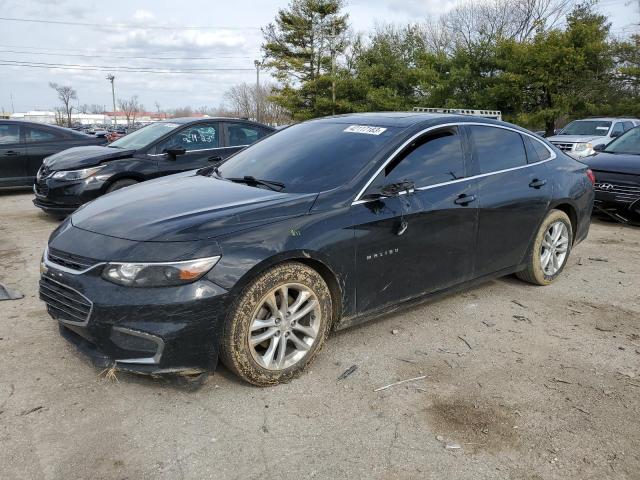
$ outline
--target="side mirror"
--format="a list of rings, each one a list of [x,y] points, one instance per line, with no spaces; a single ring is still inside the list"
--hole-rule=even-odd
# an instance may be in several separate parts
[[[381,188],[380,192],[382,196],[387,197],[398,197],[402,194],[410,194],[415,192],[415,183],[404,179],[404,181],[386,185]]]
[[[398,197],[403,194],[410,194],[415,192],[415,186],[414,182],[408,181],[402,181],[395,183],[385,185],[372,191],[364,196],[363,199],[368,200],[373,200],[383,198],[387,198]]]
[[[598,144],[593,147],[593,150],[598,152],[603,151],[606,147],[606,145],[604,144]]]
[[[168,158],[176,159],[176,157],[180,155],[184,155],[186,153],[186,149],[184,147],[176,146],[171,146],[165,149],[164,150],[164,154],[165,153],[170,157]]]

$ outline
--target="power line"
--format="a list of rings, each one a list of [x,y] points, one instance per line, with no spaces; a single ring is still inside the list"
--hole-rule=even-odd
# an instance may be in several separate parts
[[[61,53],[36,52],[9,50],[0,50],[0,53],[25,54],[32,55],[58,56],[92,58],[104,58],[127,59],[165,60],[204,60],[227,59],[240,59],[253,58],[253,56],[246,55],[238,56],[233,55],[210,57],[160,57],[138,56],[128,56],[106,55],[79,54]]]
[[[122,23],[114,24],[100,23],[74,22],[53,20],[33,19],[9,17],[0,17],[0,21],[22,22],[71,26],[96,27],[110,29],[147,29],[170,30],[209,30],[213,29],[220,30],[260,30],[260,27],[249,27],[227,26],[218,25],[200,26],[181,26],[159,25],[126,24]]]
[[[34,68],[41,68],[86,71],[112,71],[126,73],[147,73],[170,74],[207,74],[219,72],[229,72],[254,71],[254,68],[219,68],[197,69],[161,69],[150,67],[131,67],[121,66],[115,67],[95,65],[63,64],[55,64],[39,62],[16,61],[10,60],[0,59],[0,65]]]

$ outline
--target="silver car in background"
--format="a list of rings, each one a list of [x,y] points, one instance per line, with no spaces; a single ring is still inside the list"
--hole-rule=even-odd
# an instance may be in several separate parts
[[[633,118],[612,118],[602,117],[577,120],[570,123],[555,135],[546,139],[567,154],[575,158],[585,157],[595,153],[595,147],[599,145],[605,145],[621,135],[633,127],[640,125],[640,120]]]

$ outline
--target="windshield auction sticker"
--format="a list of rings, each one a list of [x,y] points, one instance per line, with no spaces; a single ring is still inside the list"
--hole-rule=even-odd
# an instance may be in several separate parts
[[[386,131],[386,128],[371,126],[367,126],[353,125],[346,128],[343,132],[356,133],[372,135],[379,135]]]

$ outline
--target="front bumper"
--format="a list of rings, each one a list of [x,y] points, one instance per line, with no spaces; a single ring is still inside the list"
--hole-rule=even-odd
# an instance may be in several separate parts
[[[218,342],[225,316],[231,300],[228,292],[205,278],[194,283],[177,287],[155,288],[131,288],[118,286],[101,278],[102,263],[80,273],[70,273],[69,269],[47,262],[43,264],[40,284],[40,297],[46,304],[49,315],[58,321],[61,335],[91,359],[95,366],[145,374],[158,374],[183,372],[194,373],[214,370],[217,364]]]
[[[88,179],[76,181],[64,181],[51,178],[46,178],[37,180],[33,187],[35,197],[33,201],[34,205],[47,213],[55,215],[68,215],[72,213],[81,206],[103,194],[104,186],[104,182],[97,180],[94,176]]]

